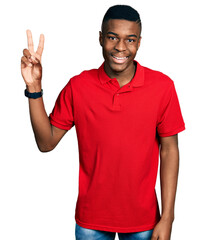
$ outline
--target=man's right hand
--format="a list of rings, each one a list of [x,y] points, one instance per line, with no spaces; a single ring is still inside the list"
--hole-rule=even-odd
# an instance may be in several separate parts
[[[40,92],[41,90],[42,68],[41,59],[43,51],[44,45],[44,35],[42,34],[40,35],[39,44],[36,52],[34,52],[34,47],[31,30],[27,30],[26,33],[27,33],[28,49],[24,49],[23,51],[23,55],[21,59],[21,73],[26,84],[29,92]]]

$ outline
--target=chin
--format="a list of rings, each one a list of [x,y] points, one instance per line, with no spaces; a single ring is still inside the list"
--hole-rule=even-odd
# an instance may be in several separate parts
[[[120,72],[118,73],[125,71],[123,70],[127,69],[127,66],[123,66],[117,65],[111,64],[113,65],[110,65],[111,70],[117,73]]]
[[[133,65],[133,61],[128,62],[123,64],[118,64],[111,62],[113,63],[109,62],[111,63],[107,63],[112,71],[116,72],[116,73],[120,72],[119,73],[124,71],[131,66],[132,63]]]

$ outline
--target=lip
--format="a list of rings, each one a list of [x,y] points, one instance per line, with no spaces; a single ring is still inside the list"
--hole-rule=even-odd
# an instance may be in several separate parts
[[[111,55],[111,56],[114,62],[118,64],[122,64],[126,62],[127,61],[129,57],[127,56],[123,56],[119,57],[121,56],[116,56],[112,54]]]

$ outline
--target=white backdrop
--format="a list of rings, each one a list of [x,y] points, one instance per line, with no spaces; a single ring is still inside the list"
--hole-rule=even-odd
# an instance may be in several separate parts
[[[172,240],[193,239],[203,239],[205,235],[206,196],[205,191],[206,173],[205,175],[206,159],[205,149],[206,121],[205,105],[206,101],[205,88],[206,42],[205,25],[206,21],[204,1],[175,0],[171,1],[159,0],[132,0],[76,1],[61,0],[55,1],[44,1],[8,0],[0,3],[0,21],[1,25],[0,50],[0,72],[1,78],[0,111],[1,142],[0,161],[0,240],[20,240],[62,240],[75,239],[75,222],[74,218],[78,187],[78,148],[75,127],[70,130],[62,140],[55,150],[49,153],[40,153],[36,146],[31,127],[28,109],[28,102],[24,95],[25,85],[21,76],[20,67],[20,61],[23,49],[27,47],[26,29],[31,29],[36,48],[42,32],[45,36],[45,47],[42,60],[43,68],[43,84],[45,105],[48,115],[52,110],[56,97],[71,77],[86,69],[98,68],[103,60],[98,38],[102,18],[107,9],[113,4],[129,4],[139,11],[142,21],[143,28],[141,45],[136,58],[141,65],[164,72],[174,80],[187,130],[179,134],[180,160],[180,169],[175,213],[175,220],[173,225]],[[159,184],[159,179],[157,185],[158,198],[160,197]]]

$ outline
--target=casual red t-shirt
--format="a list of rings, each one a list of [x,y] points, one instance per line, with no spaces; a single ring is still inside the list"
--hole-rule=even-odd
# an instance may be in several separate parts
[[[159,156],[159,148],[158,135],[162,137],[171,136],[183,131],[185,127],[173,81],[167,76],[160,72],[152,70],[142,66],[135,61],[137,67],[135,77],[128,83],[120,88],[117,79],[109,79],[104,70],[104,64],[98,69],[83,72],[79,75],[72,78],[60,93],[50,117],[51,124],[61,129],[68,130],[75,125],[77,135],[79,151],[79,193],[77,201],[75,218],[78,225],[85,228],[122,233],[144,231],[154,228],[160,218],[159,209],[155,189]]]

